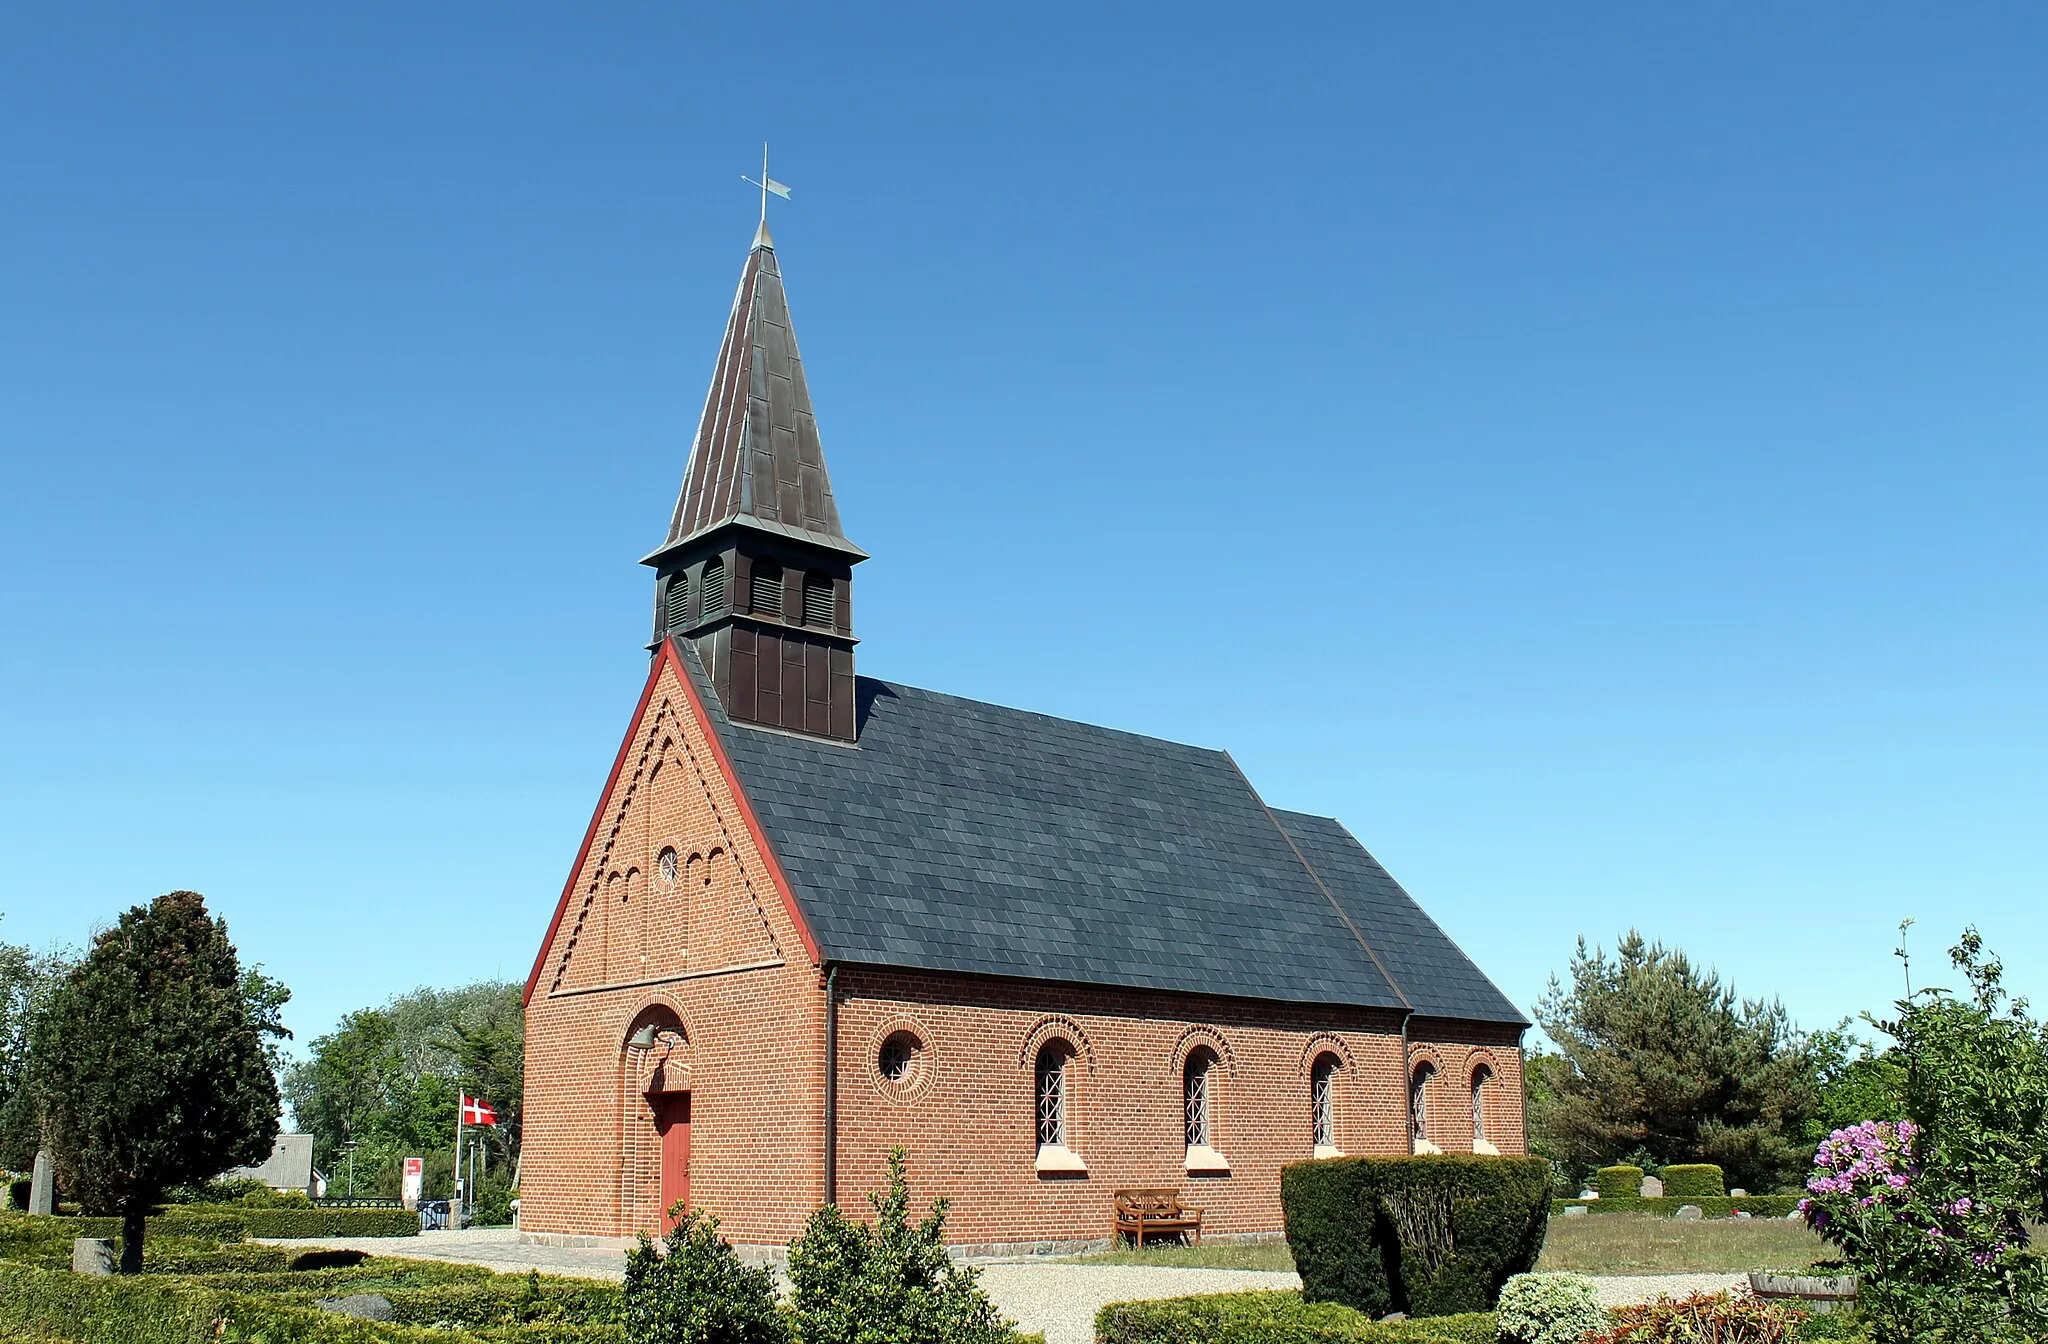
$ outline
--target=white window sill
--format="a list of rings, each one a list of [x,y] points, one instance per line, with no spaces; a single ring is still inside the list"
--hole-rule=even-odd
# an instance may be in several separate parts
[[[1344,1157],[1345,1153],[1340,1149],[1334,1146],[1325,1144],[1319,1144],[1314,1147],[1313,1158],[1319,1160]]]
[[[1034,1169],[1040,1172],[1085,1172],[1089,1169],[1079,1155],[1061,1145],[1039,1145]]]
[[[1443,1151],[1436,1145],[1424,1138],[1416,1138],[1413,1142],[1412,1151],[1414,1155],[1439,1155]]]
[[[1206,1145],[1199,1145],[1186,1148],[1185,1169],[1188,1173],[1211,1172],[1226,1172],[1230,1170],[1230,1163],[1220,1152]]]
[[[1473,1140],[1473,1152],[1479,1155],[1500,1156],[1500,1150],[1492,1143],[1482,1138]]]

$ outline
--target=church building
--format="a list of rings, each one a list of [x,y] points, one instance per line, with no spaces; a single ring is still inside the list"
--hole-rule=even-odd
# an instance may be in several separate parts
[[[659,1231],[677,1201],[713,1212],[736,1245],[779,1247],[826,1201],[863,1213],[894,1145],[905,1146],[917,1198],[950,1197],[949,1238],[973,1248],[1043,1249],[1108,1238],[1116,1190],[1174,1188],[1204,1211],[1205,1236],[1269,1234],[1281,1228],[1280,1168],[1340,1154],[1523,1153],[1521,1014],[1339,821],[1270,807],[1228,754],[856,675],[855,576],[866,553],[847,537],[833,495],[773,242],[763,224],[748,255],[667,537],[642,562],[654,569],[652,664],[529,979],[521,1225],[528,1234],[604,1238]]]

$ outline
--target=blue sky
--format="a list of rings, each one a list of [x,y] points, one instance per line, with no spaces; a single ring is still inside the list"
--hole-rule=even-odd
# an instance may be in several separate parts
[[[760,140],[797,196],[773,220],[847,531],[873,554],[856,586],[864,673],[1231,750],[1273,804],[1342,817],[1517,1001],[1530,1005],[1577,938],[1641,926],[1819,1025],[1895,995],[1894,925],[1913,915],[1921,967],[1968,921],[2041,993],[2048,792],[2042,519],[2048,488],[2048,16],[2038,6],[1029,6],[396,5],[115,7],[17,7],[0,48],[0,938],[71,942],[163,889],[205,891],[244,951],[290,983],[300,1038],[410,986],[525,975],[644,676],[649,579],[634,561],[661,538],[749,235]]]

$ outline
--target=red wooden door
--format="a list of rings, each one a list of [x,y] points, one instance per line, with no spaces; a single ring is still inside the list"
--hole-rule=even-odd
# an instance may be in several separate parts
[[[689,1193],[690,1121],[690,1094],[680,1093],[653,1097],[654,1120],[661,1143],[661,1201],[664,1232],[677,1221],[669,1213],[678,1203],[687,1204]]]

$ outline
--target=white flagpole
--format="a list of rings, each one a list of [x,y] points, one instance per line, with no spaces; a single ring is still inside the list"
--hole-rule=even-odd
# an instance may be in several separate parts
[[[465,1098],[462,1088],[458,1085],[458,1113],[452,1174],[453,1193],[450,1204],[449,1230],[459,1230],[462,1225],[462,1215],[465,1192],[462,1180],[462,1151],[465,1103]]]

